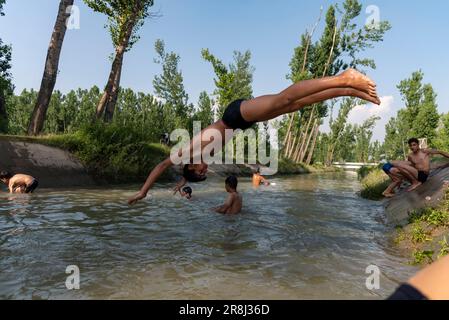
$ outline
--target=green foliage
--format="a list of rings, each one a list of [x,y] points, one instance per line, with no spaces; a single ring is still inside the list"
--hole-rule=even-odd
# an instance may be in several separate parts
[[[198,103],[198,107],[195,114],[194,115],[193,120],[201,122],[202,129],[213,123],[214,119],[214,115],[213,108],[214,101],[211,99],[207,93],[207,92],[202,91],[200,94]]]
[[[372,166],[362,166],[361,168],[357,170],[358,179],[361,180],[362,180],[366,177],[372,172],[378,170],[379,168]]]
[[[193,111],[193,105],[188,103],[188,95],[184,88],[182,72],[179,69],[180,56],[173,52],[167,53],[165,50],[165,43],[161,40],[157,40],[155,44],[155,48],[157,55],[155,62],[162,66],[162,75],[156,75],[153,81],[156,95],[160,98],[164,100],[166,112],[173,114],[170,118],[165,119],[171,123],[166,123],[167,127],[167,132],[170,132],[176,128],[189,128],[189,120]]]
[[[434,261],[433,260],[434,251],[426,250],[415,250],[413,254],[413,258],[414,260],[412,262],[413,265],[420,265],[424,263],[425,262],[429,264],[430,264]]]
[[[449,253],[449,244],[447,240],[446,235],[439,243],[440,247],[441,245],[440,250],[438,255],[438,259],[439,259],[448,255]]]
[[[430,237],[428,232],[424,232],[426,231],[418,224],[417,224],[413,227],[412,231],[411,238],[414,243],[421,243],[432,240]]]
[[[219,108],[218,112],[220,117],[222,116],[225,109],[232,101],[239,99],[251,99],[253,94],[252,85],[254,69],[250,64],[251,54],[249,50],[244,53],[238,51],[234,51],[233,61],[228,67],[220,60],[210,53],[209,49],[202,49],[202,55],[204,60],[210,62],[215,72],[215,77],[214,81],[216,88],[213,94],[217,96],[217,101]]]
[[[5,5],[6,0],[0,0],[0,16],[3,16],[4,14],[3,9],[4,3]]]
[[[377,200],[381,199],[383,191],[387,188],[390,182],[388,176],[380,169],[376,169],[371,172],[361,181],[362,187],[361,192],[361,196],[366,199]]]
[[[430,207],[419,210],[412,212],[409,216],[409,223],[412,223],[416,224],[420,222],[426,223],[427,225],[437,227],[442,227],[449,226],[449,210],[447,206],[448,204],[446,200],[443,204],[436,208],[430,208]]]
[[[129,28],[132,28],[132,32],[129,43],[126,49],[130,50],[132,47],[139,39],[138,31],[143,25],[145,20],[150,14],[149,10],[154,5],[154,0],[83,0],[87,5],[96,12],[104,14],[108,17],[108,27],[113,43],[116,47],[120,46]]]
[[[14,88],[12,82],[12,77],[10,71],[11,67],[12,51],[11,45],[4,45],[2,40],[0,37],[0,133],[3,133],[7,131],[8,123],[6,107],[6,101],[12,93]],[[0,16],[4,16],[3,10],[3,6],[6,0],[0,0]]]
[[[398,86],[402,99],[405,104],[405,108],[400,110],[395,118],[392,118],[386,126],[386,131],[385,146],[387,153],[387,157],[391,159],[397,159],[398,157],[405,158],[407,151],[407,146],[406,142],[410,137],[427,138],[429,146],[434,146],[437,136],[437,129],[439,124],[440,116],[437,110],[436,95],[431,84],[423,84],[424,73],[420,71],[412,73],[411,77],[400,82]]]
[[[288,159],[282,158],[280,160],[279,158],[278,169],[278,173],[282,175],[283,174],[299,174],[308,173],[310,172],[310,168],[303,164],[299,164],[292,161]]]
[[[373,134],[373,129],[377,121],[380,120],[380,117],[373,116],[368,119],[361,125],[354,125],[353,128],[355,139],[355,146],[354,150],[356,158],[356,162],[366,163],[372,159],[371,150],[371,141]]]
[[[300,36],[300,45],[294,50],[294,54],[290,62],[290,72],[286,77],[294,82],[306,79],[335,75],[341,71],[350,67],[357,68],[376,68],[374,60],[362,57],[363,53],[374,47],[376,43],[382,42],[385,34],[391,27],[389,23],[385,21],[381,22],[375,27],[358,24],[357,20],[362,13],[362,6],[359,0],[345,0],[342,4],[330,5],[325,13],[325,24],[323,32],[316,42],[310,29]],[[332,132],[328,135],[321,133],[318,139],[313,161],[330,164],[336,158],[346,161],[350,161],[354,158],[367,158],[365,150],[370,147],[361,146],[357,152],[363,151],[363,155],[356,157],[354,149],[357,142],[354,137],[354,132],[346,127],[349,110],[346,98],[340,105],[341,111],[335,121],[331,121]],[[331,101],[304,108],[299,111],[300,116],[295,124],[295,129],[306,124],[312,115],[321,119],[332,113],[328,111],[335,105],[337,101]],[[287,126],[289,121],[285,121],[282,126]],[[280,130],[285,134],[286,130]],[[284,135],[280,135],[281,140]]]
[[[449,113],[448,113],[441,115],[440,122],[440,126],[438,130],[437,131],[437,136],[435,140],[435,147],[440,150],[443,150],[448,151],[449,149]]]
[[[67,150],[73,153],[87,166],[88,170],[93,176],[113,182],[128,182],[145,179],[150,169],[169,156],[169,149],[159,144],[152,143],[148,143],[147,134],[137,129],[132,125],[127,126],[111,124],[96,123],[84,126],[75,133],[71,134],[51,136],[44,138],[42,142]],[[170,173],[166,173],[164,177],[167,178]]]

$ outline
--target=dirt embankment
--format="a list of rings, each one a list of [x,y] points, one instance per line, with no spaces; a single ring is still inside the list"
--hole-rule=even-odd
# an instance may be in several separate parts
[[[428,207],[436,207],[443,199],[449,178],[449,163],[438,163],[433,165],[434,168],[431,172],[429,180],[423,185],[413,192],[406,192],[406,190],[402,190],[396,197],[385,201],[385,206],[388,222],[395,225],[404,225],[408,224],[410,214],[418,210]]]
[[[3,139],[0,139],[0,170],[6,170],[15,173],[22,173],[31,175],[38,179],[41,187],[46,188],[83,186],[88,187],[94,185],[94,181],[88,174],[81,162],[68,152],[63,150],[47,146],[41,144]]]

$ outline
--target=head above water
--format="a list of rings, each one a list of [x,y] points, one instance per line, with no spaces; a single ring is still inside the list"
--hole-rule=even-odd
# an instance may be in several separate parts
[[[415,153],[419,151],[420,149],[419,140],[416,138],[412,138],[408,140],[408,144],[411,151]]]
[[[226,191],[229,192],[236,191],[237,189],[238,184],[238,180],[236,176],[230,176],[226,179],[225,183]]]
[[[204,164],[201,164],[185,165],[183,169],[183,177],[189,182],[193,183],[205,181],[207,179],[206,172],[207,174],[208,165],[203,163]]]
[[[7,183],[13,176],[10,172],[6,171],[1,171],[0,174],[0,180],[5,183]]]
[[[193,191],[191,187],[187,186],[186,188],[185,186],[182,190],[184,194],[185,193],[186,194],[186,198],[189,199],[193,198],[192,197],[192,195]]]

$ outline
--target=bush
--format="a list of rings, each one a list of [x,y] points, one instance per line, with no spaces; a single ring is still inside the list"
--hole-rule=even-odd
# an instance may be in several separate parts
[[[125,127],[114,124],[110,124],[96,123],[91,125],[85,126],[75,133],[71,134],[52,136],[48,136],[42,139],[43,143],[67,150],[75,154],[83,163],[94,177],[105,179],[112,182],[128,182],[145,179],[152,168],[160,162],[169,156],[169,149],[157,143],[149,143],[145,134],[131,127]],[[162,175],[162,179],[170,177],[169,173]]]
[[[310,173],[310,169],[305,165],[296,163],[288,159],[282,158],[283,159],[279,159],[278,168],[278,173],[281,174],[299,174]]]
[[[381,169],[376,168],[369,173],[366,177],[362,179],[361,184],[362,184],[361,197],[372,200],[378,200],[382,199],[383,195],[382,196],[383,191],[387,188],[390,183],[389,178]]]

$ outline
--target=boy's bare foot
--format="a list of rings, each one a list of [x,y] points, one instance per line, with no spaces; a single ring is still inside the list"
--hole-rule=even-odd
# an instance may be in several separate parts
[[[383,193],[383,196],[386,198],[392,198],[396,196],[394,193]]]
[[[412,184],[410,188],[406,190],[409,192],[411,192],[415,190],[421,186],[422,184],[421,182],[417,182],[417,183]]]
[[[376,96],[377,97],[374,97],[366,93],[356,89],[351,88],[347,88],[348,91],[346,95],[349,96],[356,97],[369,102],[373,103],[377,105],[380,105],[381,103],[380,99]]]
[[[377,98],[376,85],[373,81],[363,74],[358,71],[354,69],[348,69],[340,75],[345,78],[348,86],[358,90],[366,93],[375,98]]]

